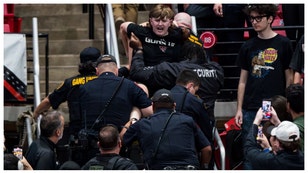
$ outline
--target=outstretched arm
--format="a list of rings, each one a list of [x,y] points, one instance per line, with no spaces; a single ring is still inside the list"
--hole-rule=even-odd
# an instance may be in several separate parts
[[[133,22],[123,22],[125,23],[121,24],[119,33],[123,46],[125,50],[126,57],[128,58],[128,65],[126,66],[130,71],[130,67],[132,59],[132,54],[133,50],[130,46],[129,48],[129,41],[130,41],[127,34],[127,29],[128,25],[132,23]]]
[[[36,117],[40,116],[38,115],[45,111],[47,111],[50,107],[51,105],[48,97],[44,98],[42,102],[37,106],[33,113],[33,118],[36,119],[38,118]]]

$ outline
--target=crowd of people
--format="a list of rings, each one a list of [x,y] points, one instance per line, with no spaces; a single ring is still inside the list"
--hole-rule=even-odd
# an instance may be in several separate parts
[[[35,121],[41,115],[40,127],[41,135],[32,142],[20,163],[11,155],[5,155],[4,169],[18,169],[18,164],[22,164],[24,169],[43,170],[75,169],[90,170],[136,170],[140,169],[159,170],[214,170],[214,149],[213,129],[215,125],[214,107],[217,96],[224,83],[224,69],[216,62],[210,60],[197,33],[192,32],[188,13],[176,13],[168,6],[159,4],[149,12],[149,21],[141,25],[118,16],[116,22],[129,64],[119,69],[114,55],[102,54],[98,48],[88,47],[80,52],[79,74],[67,79],[41,102],[34,111]],[[238,86],[237,111],[234,118],[237,125],[241,128],[243,140],[244,169],[248,170],[267,169],[304,170],[304,111],[303,52],[304,37],[300,40],[294,52],[289,39],[274,32],[272,26],[278,9],[276,4],[251,4],[247,5],[217,4],[206,6],[194,4],[184,4],[186,12],[197,12],[191,9],[213,9],[209,14],[224,17],[229,14],[231,9],[243,10],[257,35],[244,43],[238,51],[238,65],[241,69]],[[69,138],[62,139],[64,131],[64,114],[58,109],[59,105],[67,100],[69,111]],[[57,143],[62,140],[69,146],[69,159],[61,164],[57,157]],[[264,99],[272,100],[269,119],[264,119],[265,112],[260,108]],[[140,153],[132,155],[135,146],[140,149]],[[225,28],[230,24],[225,21]],[[141,166],[136,162],[141,159]]]

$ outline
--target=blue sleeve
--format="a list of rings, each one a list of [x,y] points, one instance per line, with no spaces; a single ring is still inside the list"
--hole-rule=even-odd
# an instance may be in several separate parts
[[[254,124],[253,124],[249,132],[248,133],[246,141],[244,144],[244,154],[252,165],[254,169],[268,169],[272,168],[272,165],[275,160],[276,160],[274,154],[270,153],[266,153],[262,151],[261,147],[259,147],[259,146],[256,139],[258,128],[258,126]]]

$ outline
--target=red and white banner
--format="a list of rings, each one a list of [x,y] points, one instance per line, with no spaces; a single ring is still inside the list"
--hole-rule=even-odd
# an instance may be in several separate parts
[[[12,34],[8,33],[4,35],[4,43],[3,41],[4,52],[4,101],[26,101],[27,83],[27,72],[26,49],[26,38],[25,34]]]

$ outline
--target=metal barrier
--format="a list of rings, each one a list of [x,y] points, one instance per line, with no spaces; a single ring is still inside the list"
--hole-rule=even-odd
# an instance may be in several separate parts
[[[117,39],[117,34],[116,36],[117,31],[115,30],[115,26],[112,8],[112,5],[110,4],[105,4],[101,5],[98,5],[104,23],[105,35],[104,44],[105,42],[105,49],[104,51],[105,53],[113,55],[116,59],[117,63],[118,68],[119,67],[121,66],[119,56],[118,46]]]

